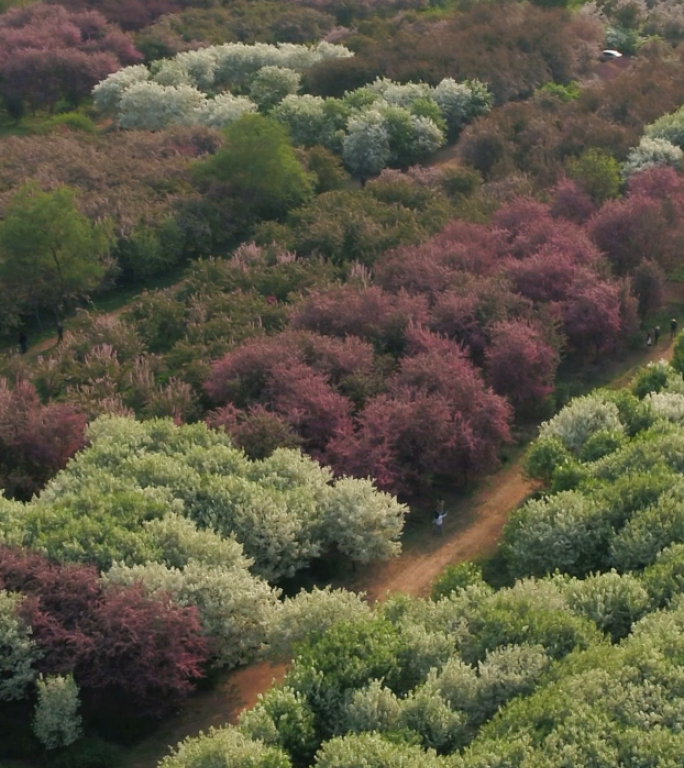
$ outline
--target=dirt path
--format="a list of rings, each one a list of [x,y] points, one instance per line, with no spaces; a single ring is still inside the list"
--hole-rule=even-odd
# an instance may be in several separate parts
[[[523,478],[519,459],[482,481],[471,494],[447,499],[448,514],[443,537],[431,533],[431,514],[429,508],[412,512],[411,529],[402,554],[392,561],[372,565],[358,571],[353,578],[344,580],[347,588],[365,592],[371,601],[382,600],[389,594],[402,593],[418,597],[428,595],[432,582],[449,565],[486,556],[493,552],[509,515],[531,492],[531,485]],[[183,739],[225,724],[234,724],[243,709],[253,706],[259,695],[285,676],[286,665],[272,666],[266,662],[232,672],[218,688],[195,696],[186,711],[166,722],[154,736],[139,745],[128,755],[127,768],[153,768],[169,749]],[[635,353],[633,364],[614,378],[614,385],[624,386],[632,377],[637,369],[647,363],[672,358],[672,345],[666,331],[658,346],[645,353]]]
[[[287,669],[285,664],[273,666],[267,663],[261,663],[232,672],[224,682],[211,691],[202,692],[194,696],[189,706],[176,717],[166,720],[155,734],[131,750],[126,756],[126,768],[153,768],[168,753],[170,749],[188,736],[195,736],[202,732],[206,732],[212,727],[219,727],[228,723],[235,723],[240,712],[255,705],[259,694],[264,692],[276,682],[282,679]]]
[[[521,477],[520,464],[515,462],[486,479],[472,495],[447,503],[448,514],[443,537],[430,532],[431,523],[429,511],[415,513],[420,519],[413,523],[415,534],[405,547],[401,555],[391,561],[359,570],[351,584],[345,579],[346,586],[357,591],[365,591],[371,601],[381,600],[389,593],[403,593],[415,596],[426,596],[434,579],[449,565],[489,554],[494,550],[509,512],[520,504],[530,491],[530,485]],[[266,662],[232,672],[223,683],[214,690],[197,694],[183,713],[165,722],[157,733],[133,749],[127,757],[128,768],[153,768],[168,751],[170,745],[174,745],[186,737],[229,723],[234,724],[243,709],[253,706],[260,694],[285,675],[286,665],[272,666]]]
[[[507,517],[530,493],[531,486],[522,476],[519,461],[503,468],[482,482],[473,495],[454,501],[447,500],[446,508],[448,513],[443,537],[430,531],[428,540],[423,535],[408,543],[398,558],[373,565],[355,579],[351,587],[357,591],[364,591],[371,601],[384,599],[388,593],[401,593],[421,597],[428,595],[433,582],[446,567],[452,564],[489,555],[494,551]],[[421,527],[427,529],[432,527],[430,511],[424,511]]]

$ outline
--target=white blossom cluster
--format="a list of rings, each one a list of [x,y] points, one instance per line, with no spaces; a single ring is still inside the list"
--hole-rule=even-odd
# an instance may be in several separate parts
[[[93,90],[95,104],[102,113],[114,115],[122,127],[134,127],[157,131],[157,125],[165,126],[177,123],[201,122],[193,110],[201,106],[202,100],[230,88],[250,84],[263,68],[277,68],[299,73],[324,60],[352,57],[353,53],[343,46],[321,42],[314,46],[287,44],[272,45],[261,43],[251,45],[232,43],[179,53],[175,58],[155,61],[150,68],[140,65],[123,68],[104,79]],[[139,90],[133,102],[122,103],[123,96],[131,87],[146,83],[148,88]],[[159,103],[163,97],[176,104],[166,112]],[[150,104],[145,103],[144,95],[149,99]]]
[[[414,164],[444,145],[447,139],[454,139],[466,123],[491,109],[492,99],[485,86],[476,81],[461,84],[447,77],[434,88],[424,83],[398,83],[382,77],[338,99],[299,94],[301,71],[321,60],[352,56],[351,52],[341,46],[320,43],[312,48],[297,45],[231,44],[181,53],[174,58],[155,62],[150,69],[141,65],[120,70],[97,85],[93,92],[96,105],[103,113],[111,114],[122,129],[159,130],[169,126],[200,124],[221,129],[248,112],[262,111],[288,127],[294,145],[306,147],[321,145],[341,155],[349,171],[362,179],[375,175],[387,166],[406,167]],[[250,96],[231,94],[229,87],[243,88]]]
[[[653,168],[667,166],[680,167],[684,153],[681,148],[666,138],[643,136],[638,146],[631,149],[627,159],[622,165],[621,172],[623,179],[627,179],[636,173]]]

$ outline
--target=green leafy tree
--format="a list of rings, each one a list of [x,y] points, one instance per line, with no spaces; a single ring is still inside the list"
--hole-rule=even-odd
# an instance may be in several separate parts
[[[628,635],[632,624],[643,616],[648,611],[649,597],[646,589],[633,574],[618,574],[614,569],[607,573],[590,575],[583,580],[570,580],[566,592],[566,597],[572,611],[595,622],[598,628],[609,633],[615,642]]]
[[[447,765],[438,758],[433,750],[425,751],[416,746],[392,742],[375,733],[364,733],[333,739],[325,744],[317,755],[316,764],[318,768],[357,768],[362,765],[366,768],[384,768],[391,765],[406,768],[436,768]]]
[[[168,756],[159,764],[159,768],[205,768],[227,766],[231,768],[291,768],[291,762],[287,755],[280,749],[266,745],[259,741],[253,741],[233,728],[223,728],[221,729],[211,729],[208,734],[203,734],[198,737],[190,737],[185,740]]]
[[[278,219],[294,208],[307,201],[313,195],[313,180],[299,162],[289,140],[287,132],[283,126],[257,114],[245,114],[226,129],[223,147],[210,158],[199,163],[196,167],[197,178],[224,184],[230,198],[236,203],[240,202],[246,216],[250,219]]]
[[[571,177],[578,182],[597,204],[601,204],[609,199],[618,197],[621,184],[620,164],[608,153],[600,149],[592,148],[583,153],[580,157],[572,160],[568,164],[568,170]]]
[[[292,757],[296,765],[310,765],[318,744],[313,713],[302,696],[288,687],[274,687],[264,696],[260,695],[259,700],[253,708],[242,713],[239,723],[239,730],[248,737],[269,746],[282,748]]]
[[[25,185],[15,195],[5,211],[4,219],[0,224],[0,281],[9,291],[20,296],[25,307],[49,307],[59,321],[64,303],[72,299],[86,295],[100,284],[106,272],[104,258],[110,247],[110,233],[108,223],[95,224],[78,212],[74,191],[67,187],[61,187],[52,192],[43,192],[32,185]]]
[[[329,736],[337,732],[345,703],[354,690],[365,686],[375,679],[384,679],[386,686],[395,692],[403,693],[405,689],[405,679],[402,661],[402,654],[405,644],[398,629],[385,619],[377,618],[339,622],[316,641],[301,645],[292,669],[285,682],[303,694],[317,717],[317,729],[320,735]]]
[[[673,350],[673,355],[671,364],[674,369],[681,374],[684,374],[684,334],[679,334],[676,338]]]
[[[300,74],[292,69],[275,66],[268,66],[261,69],[254,78],[250,86],[250,96],[263,112],[268,112],[285,98],[286,96],[296,94],[300,86]]]

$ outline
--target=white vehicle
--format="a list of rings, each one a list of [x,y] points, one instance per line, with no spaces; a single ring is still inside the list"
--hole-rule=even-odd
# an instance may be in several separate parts
[[[606,49],[601,52],[599,56],[599,60],[603,62],[614,60],[622,57],[624,55],[616,50],[610,49]]]

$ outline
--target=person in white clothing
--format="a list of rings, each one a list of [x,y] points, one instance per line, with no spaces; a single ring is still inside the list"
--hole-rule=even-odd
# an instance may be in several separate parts
[[[444,500],[440,499],[438,503],[438,507],[433,518],[433,522],[435,533],[440,533],[438,534],[443,535],[444,525],[444,519],[446,518],[447,514],[444,509]]]

